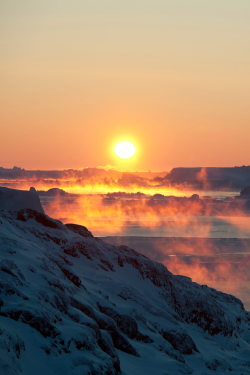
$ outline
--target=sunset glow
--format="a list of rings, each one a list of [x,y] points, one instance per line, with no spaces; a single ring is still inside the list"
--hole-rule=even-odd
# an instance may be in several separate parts
[[[250,112],[249,108],[250,88],[250,0],[172,1],[168,0],[80,1],[55,0],[43,1],[0,0],[0,102],[0,279],[0,329],[0,375],[19,374],[103,374],[156,375],[190,373],[200,375],[227,372],[237,375],[250,374],[250,228]]]
[[[27,169],[58,169],[105,165],[123,166],[115,155],[112,140],[117,137],[116,143],[128,140],[137,147],[132,170],[169,170],[174,167],[247,165],[249,161],[248,140],[250,135],[249,118],[249,71],[250,57],[249,46],[250,25],[249,20],[250,2],[218,2],[213,1],[189,2],[185,1],[111,2],[106,7],[102,1],[93,2],[79,1],[75,3],[64,1],[52,0],[48,2],[16,2],[16,12],[11,1],[3,2],[0,14],[2,29],[0,37],[1,65],[1,141],[0,156],[5,168],[12,168],[18,162],[18,166]],[[218,17],[218,12],[224,14],[223,21]]]
[[[117,144],[114,151],[117,156],[123,159],[128,159],[132,157],[135,153],[136,151],[135,147],[132,143],[124,141]]]

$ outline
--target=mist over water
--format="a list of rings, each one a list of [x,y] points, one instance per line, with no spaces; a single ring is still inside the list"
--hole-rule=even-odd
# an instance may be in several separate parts
[[[138,221],[118,221],[106,220],[109,224],[109,234],[113,233],[117,236],[135,236],[142,237],[146,236],[155,237],[195,237],[202,238],[206,237],[211,238],[250,238],[250,217],[232,217],[228,218],[210,217],[206,217],[192,216],[194,217],[172,218],[167,218],[158,222]],[[105,236],[107,232],[106,228],[107,224],[104,220],[86,220],[85,222],[87,227],[92,231],[95,236]]]
[[[196,201],[192,202],[192,204],[186,211],[179,213],[171,207],[167,207],[166,211],[158,209],[150,212],[152,205],[145,207],[145,199],[128,198],[124,199],[106,198],[102,196],[93,194],[91,195],[79,195],[79,198],[40,195],[40,200],[47,214],[60,220],[64,223],[72,222],[87,226],[91,230],[95,236],[104,236],[108,235],[125,236],[179,237],[220,238],[250,238],[250,217],[244,212],[235,211],[231,210],[223,216],[204,215],[200,214],[194,215],[189,214],[190,211],[196,212]],[[238,196],[236,192],[229,192],[213,191],[213,200],[223,203],[225,198]],[[158,201],[157,204],[162,205],[162,201]],[[177,208],[182,208],[182,202]]]
[[[138,176],[111,171],[109,176],[105,175],[106,171],[99,170],[41,172],[25,172],[18,169],[17,173],[27,174],[28,180],[16,179],[5,179],[3,184],[9,187],[26,189],[34,183],[39,192],[40,200],[47,215],[65,223],[74,223],[86,226],[96,237],[101,237],[107,242],[117,245],[126,245],[161,263],[165,264],[171,272],[188,276],[194,281],[234,295],[240,298],[248,309],[250,309],[250,279],[249,275],[250,257],[250,205],[248,200],[239,198],[239,189],[199,190],[192,190],[191,184],[186,191],[181,184],[170,191],[168,186],[154,186],[154,180]],[[207,181],[203,180],[203,187],[207,187]],[[76,194],[79,187],[83,194]],[[92,180],[88,179],[89,173]]]

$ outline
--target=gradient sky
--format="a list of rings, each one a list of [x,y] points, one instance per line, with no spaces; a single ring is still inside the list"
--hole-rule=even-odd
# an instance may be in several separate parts
[[[126,170],[166,170],[178,166],[229,166],[250,164],[249,142],[250,132],[250,0],[70,0],[0,0],[0,165],[7,168],[15,165],[29,169],[83,168],[110,164]],[[116,143],[124,140],[133,141],[138,151],[133,160],[121,162],[114,154],[113,149]]]

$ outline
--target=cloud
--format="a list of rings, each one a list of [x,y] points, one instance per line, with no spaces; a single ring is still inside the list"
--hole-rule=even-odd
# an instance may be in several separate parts
[[[118,167],[109,165],[105,165],[107,166],[98,166],[97,169],[102,169],[106,171],[113,170],[118,170]]]

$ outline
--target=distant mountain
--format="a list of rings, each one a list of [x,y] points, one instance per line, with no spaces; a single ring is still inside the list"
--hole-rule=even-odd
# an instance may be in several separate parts
[[[60,196],[62,197],[74,195],[75,194],[70,194],[66,192],[62,189],[58,188],[52,188],[46,191],[42,190],[41,191],[37,191],[38,195],[41,196],[52,196],[50,197],[56,196]]]
[[[24,168],[16,167],[16,166],[11,169],[0,167],[0,178],[5,179],[17,179],[21,178],[30,179],[58,179],[59,181],[62,179],[79,179],[84,178],[86,179],[94,177],[103,178],[113,177],[114,178],[123,178],[123,174],[124,175],[125,182],[130,176],[136,176],[145,179],[152,179],[157,176],[164,177],[167,172],[150,172],[152,171],[144,172],[132,172],[126,173],[112,169],[107,170],[103,167],[93,168],[74,169],[56,170],[25,170]]]
[[[0,374],[51,375],[105,374],[146,375],[213,374],[250,374],[250,316],[239,299],[199,284],[184,276],[175,276],[164,266],[125,246],[115,246],[107,244],[92,235],[86,228],[75,224],[66,225],[34,210],[25,208],[18,211],[0,211]]]
[[[229,187],[236,188],[240,189],[250,184],[250,166],[242,166],[240,167],[225,168],[217,167],[210,167],[188,168],[173,168],[170,173],[166,175],[165,179],[166,179],[172,183],[181,184],[185,183],[190,184],[199,184],[204,187],[210,187],[211,189],[218,188]]]
[[[74,186],[93,186],[98,185],[118,188],[125,192],[127,188],[146,189],[151,189],[176,187],[183,190],[239,190],[250,185],[250,166],[240,166],[242,167],[224,168],[208,167],[186,168],[174,168],[169,172],[123,172],[111,169],[107,170],[101,167],[95,168],[85,168],[76,170],[72,169],[43,171],[39,170],[27,170],[16,167],[12,169],[7,169],[0,167],[0,174],[1,184],[7,187],[27,188],[27,186],[34,186],[38,189],[46,190],[52,188],[68,189]]]

